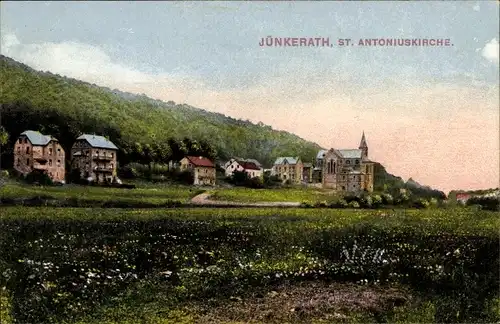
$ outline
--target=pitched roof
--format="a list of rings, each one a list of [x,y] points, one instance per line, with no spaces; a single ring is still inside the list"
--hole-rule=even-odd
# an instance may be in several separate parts
[[[328,150],[320,150],[317,155],[316,158],[319,159],[323,158],[325,154],[327,151]]]
[[[362,156],[362,150],[360,149],[341,149],[343,150],[338,150],[338,151],[342,156],[344,158],[361,158]]]
[[[311,167],[312,167],[312,163],[304,163],[303,166],[304,168]]]
[[[285,161],[289,164],[293,165],[297,163],[299,159],[298,157],[278,157],[275,162],[274,164],[277,165],[277,164],[281,164],[285,163]]]
[[[104,137],[102,136],[87,134],[83,134],[76,139],[79,140],[86,140],[92,147],[97,148],[111,149],[118,150],[114,143],[113,143]]]
[[[260,170],[259,166],[258,166],[253,162],[242,160],[238,160],[240,161],[237,161],[240,166],[244,169],[249,170]]]
[[[362,148],[366,148],[367,146],[365,135],[364,131],[363,130],[362,137],[362,138],[360,142],[360,146],[358,147]]]
[[[44,135],[37,131],[27,130],[20,134],[21,135],[27,136],[32,145],[40,145],[44,146],[48,144],[51,140],[56,140],[57,142],[57,139],[49,135]]]
[[[186,157],[192,164],[196,166],[209,167],[215,167],[212,161],[211,161],[207,158],[201,156],[197,157],[193,156],[186,156]]]
[[[244,161],[250,162],[255,164],[256,166],[260,167],[262,166],[260,162],[254,159],[244,159]]]

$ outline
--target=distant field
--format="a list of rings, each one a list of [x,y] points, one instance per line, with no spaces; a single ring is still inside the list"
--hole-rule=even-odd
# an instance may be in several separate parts
[[[269,189],[259,189],[237,188],[218,189],[212,194],[211,199],[224,201],[247,202],[305,202],[312,203],[324,201],[330,202],[336,199],[338,197],[331,191],[314,188],[291,188]]]
[[[73,198],[94,201],[106,201],[111,200],[115,201],[134,202],[161,203],[169,199],[171,200],[188,201],[197,194],[201,192],[199,189],[187,186],[162,186],[131,189],[95,187],[90,186],[68,185],[58,187],[46,186],[38,186],[10,183],[0,187],[0,197],[5,198],[30,198],[43,195],[52,197],[55,199],[68,199]]]

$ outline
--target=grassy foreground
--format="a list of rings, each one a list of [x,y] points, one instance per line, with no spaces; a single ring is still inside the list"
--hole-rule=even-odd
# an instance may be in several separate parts
[[[291,209],[268,208],[264,209],[155,209],[43,208],[3,207],[0,222],[0,266],[2,293],[2,314],[23,323],[258,323],[475,322],[494,322],[500,320],[498,284],[499,249],[498,245],[500,222],[496,213],[463,208],[447,209],[379,211],[375,210]]]

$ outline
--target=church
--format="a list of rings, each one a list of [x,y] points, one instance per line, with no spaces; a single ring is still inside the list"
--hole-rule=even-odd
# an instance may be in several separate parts
[[[365,191],[372,192],[374,181],[374,163],[368,159],[368,147],[364,132],[363,132],[360,144],[358,149],[337,149],[323,150],[319,151],[317,157],[313,175],[322,183],[321,187],[341,191],[354,192]]]

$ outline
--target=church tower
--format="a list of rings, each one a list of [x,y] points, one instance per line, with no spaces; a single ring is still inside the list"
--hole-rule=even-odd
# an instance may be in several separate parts
[[[360,149],[362,150],[362,159],[364,160],[368,159],[368,144],[367,146],[365,135],[363,130],[363,132],[362,137],[359,148]]]

